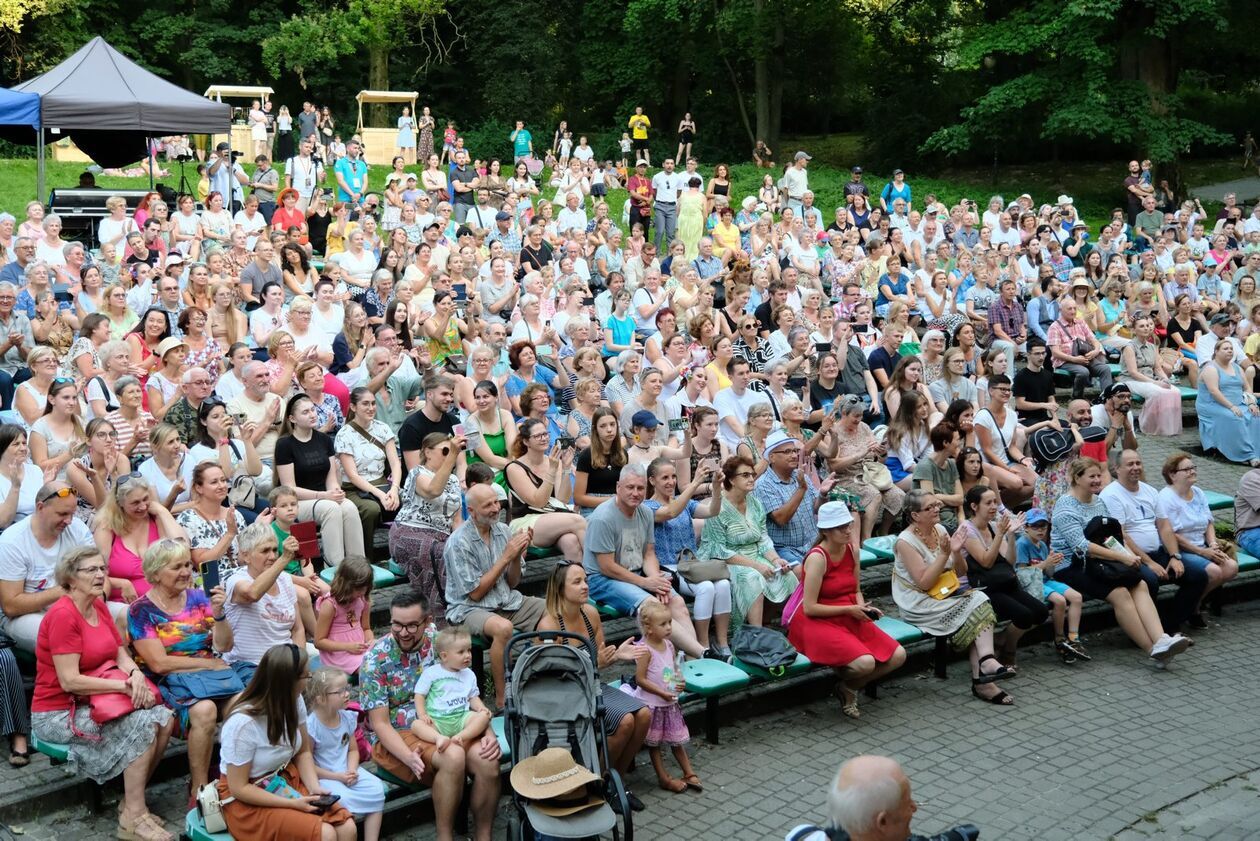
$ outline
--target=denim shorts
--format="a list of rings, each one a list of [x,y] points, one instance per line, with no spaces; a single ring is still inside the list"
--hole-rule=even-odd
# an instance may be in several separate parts
[[[588,572],[589,598],[614,609],[619,613],[629,616],[634,616],[642,602],[651,596],[649,592],[630,583],[610,578],[598,573]]]

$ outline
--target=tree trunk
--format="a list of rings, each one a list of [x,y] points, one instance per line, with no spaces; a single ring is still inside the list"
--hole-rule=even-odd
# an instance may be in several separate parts
[[[369,90],[389,90],[389,47],[383,43],[379,42],[371,45],[369,49]],[[385,104],[379,103],[370,105],[365,120],[365,126],[383,127],[389,124],[388,114]]]
[[[690,110],[689,102],[691,79],[691,63],[688,57],[694,53],[694,44],[688,39],[676,57],[671,89],[671,111],[668,115],[665,135],[669,140],[671,146],[676,139],[676,134],[668,129],[675,128],[682,118],[683,114]],[[678,165],[682,167],[683,161],[677,161]]]
[[[754,60],[754,71],[756,124],[754,141],[763,140],[773,152],[778,153],[777,144],[771,134],[770,75],[768,55],[758,53]],[[765,12],[765,0],[754,0],[755,17],[758,28]]]
[[[1121,40],[1119,47],[1119,70],[1122,78],[1139,81],[1147,88],[1152,113],[1158,115],[1167,113],[1163,97],[1175,90],[1180,67],[1174,37],[1161,37],[1151,34],[1150,29],[1154,21],[1153,10],[1142,4],[1130,4],[1124,19],[1124,31],[1129,34]],[[1171,160],[1155,161],[1156,168],[1153,174],[1157,182],[1166,179],[1174,194],[1183,196],[1183,187],[1179,153],[1174,150]],[[1150,155],[1153,144],[1145,137],[1141,144],[1144,154]]]
[[[770,138],[767,142],[771,149],[779,150],[782,122],[783,79],[785,70],[782,57],[785,44],[785,35],[781,16],[776,16],[774,28],[774,36],[771,46],[771,88],[769,94],[769,108]],[[780,153],[780,160],[788,160],[786,150]]]

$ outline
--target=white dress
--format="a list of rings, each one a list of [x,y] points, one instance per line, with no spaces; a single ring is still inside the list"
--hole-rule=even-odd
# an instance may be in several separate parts
[[[313,742],[313,759],[317,767],[339,773],[347,770],[349,750],[357,748],[354,735],[356,724],[356,714],[349,710],[340,710],[337,728],[330,728],[321,721],[315,712],[311,712],[306,719],[307,730]],[[338,804],[358,816],[382,811],[385,797],[384,782],[365,770],[359,769],[357,782],[352,788],[339,781],[320,777],[320,785],[331,794],[341,796]]]

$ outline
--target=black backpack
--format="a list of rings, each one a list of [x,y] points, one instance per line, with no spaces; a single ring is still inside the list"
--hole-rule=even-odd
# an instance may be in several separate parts
[[[733,655],[746,664],[766,670],[777,676],[781,676],[787,667],[796,661],[797,653],[795,649],[783,634],[761,627],[744,624],[737,632],[731,642],[731,648]]]
[[[1071,454],[1075,440],[1070,430],[1066,429],[1057,430],[1051,427],[1044,427],[1033,432],[1029,438],[1029,449],[1039,468],[1043,469],[1064,460]]]

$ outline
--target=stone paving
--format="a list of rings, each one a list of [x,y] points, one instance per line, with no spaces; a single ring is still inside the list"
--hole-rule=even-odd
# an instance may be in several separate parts
[[[1063,666],[1045,644],[1021,651],[1021,677],[1006,686],[1018,701],[1014,708],[995,708],[972,698],[960,663],[943,682],[926,673],[904,674],[882,687],[878,701],[862,700],[863,718],[855,723],[840,715],[835,700],[800,703],[786,694],[777,696],[782,711],[726,724],[720,746],[692,743],[693,762],[707,786],[703,794],[671,795],[657,789],[645,753],[629,782],[649,807],[635,822],[639,839],[780,839],[794,824],[822,819],[825,791],[841,761],[860,752],[882,752],[898,758],[910,773],[920,807],[914,826],[927,834],[964,821],[978,824],[985,839],[1191,839],[1260,839],[1260,714],[1256,710],[1256,641],[1260,639],[1260,602],[1231,606],[1166,673],[1150,671],[1141,655],[1115,630],[1089,637],[1093,663]],[[108,802],[101,817],[89,817],[79,803],[18,827],[32,841],[103,841],[114,837],[113,804]],[[1169,453],[1180,448],[1196,454],[1203,487],[1232,494],[1245,468],[1198,456],[1196,431],[1192,427],[1179,439],[1140,439],[1149,481],[1160,488],[1159,467]],[[37,755],[29,768],[17,772],[0,762],[0,804],[22,797],[22,793],[66,774]],[[174,829],[181,828],[186,777],[153,785],[148,802]],[[431,822],[391,837],[419,841],[435,838]],[[494,837],[504,838],[505,800]]]

